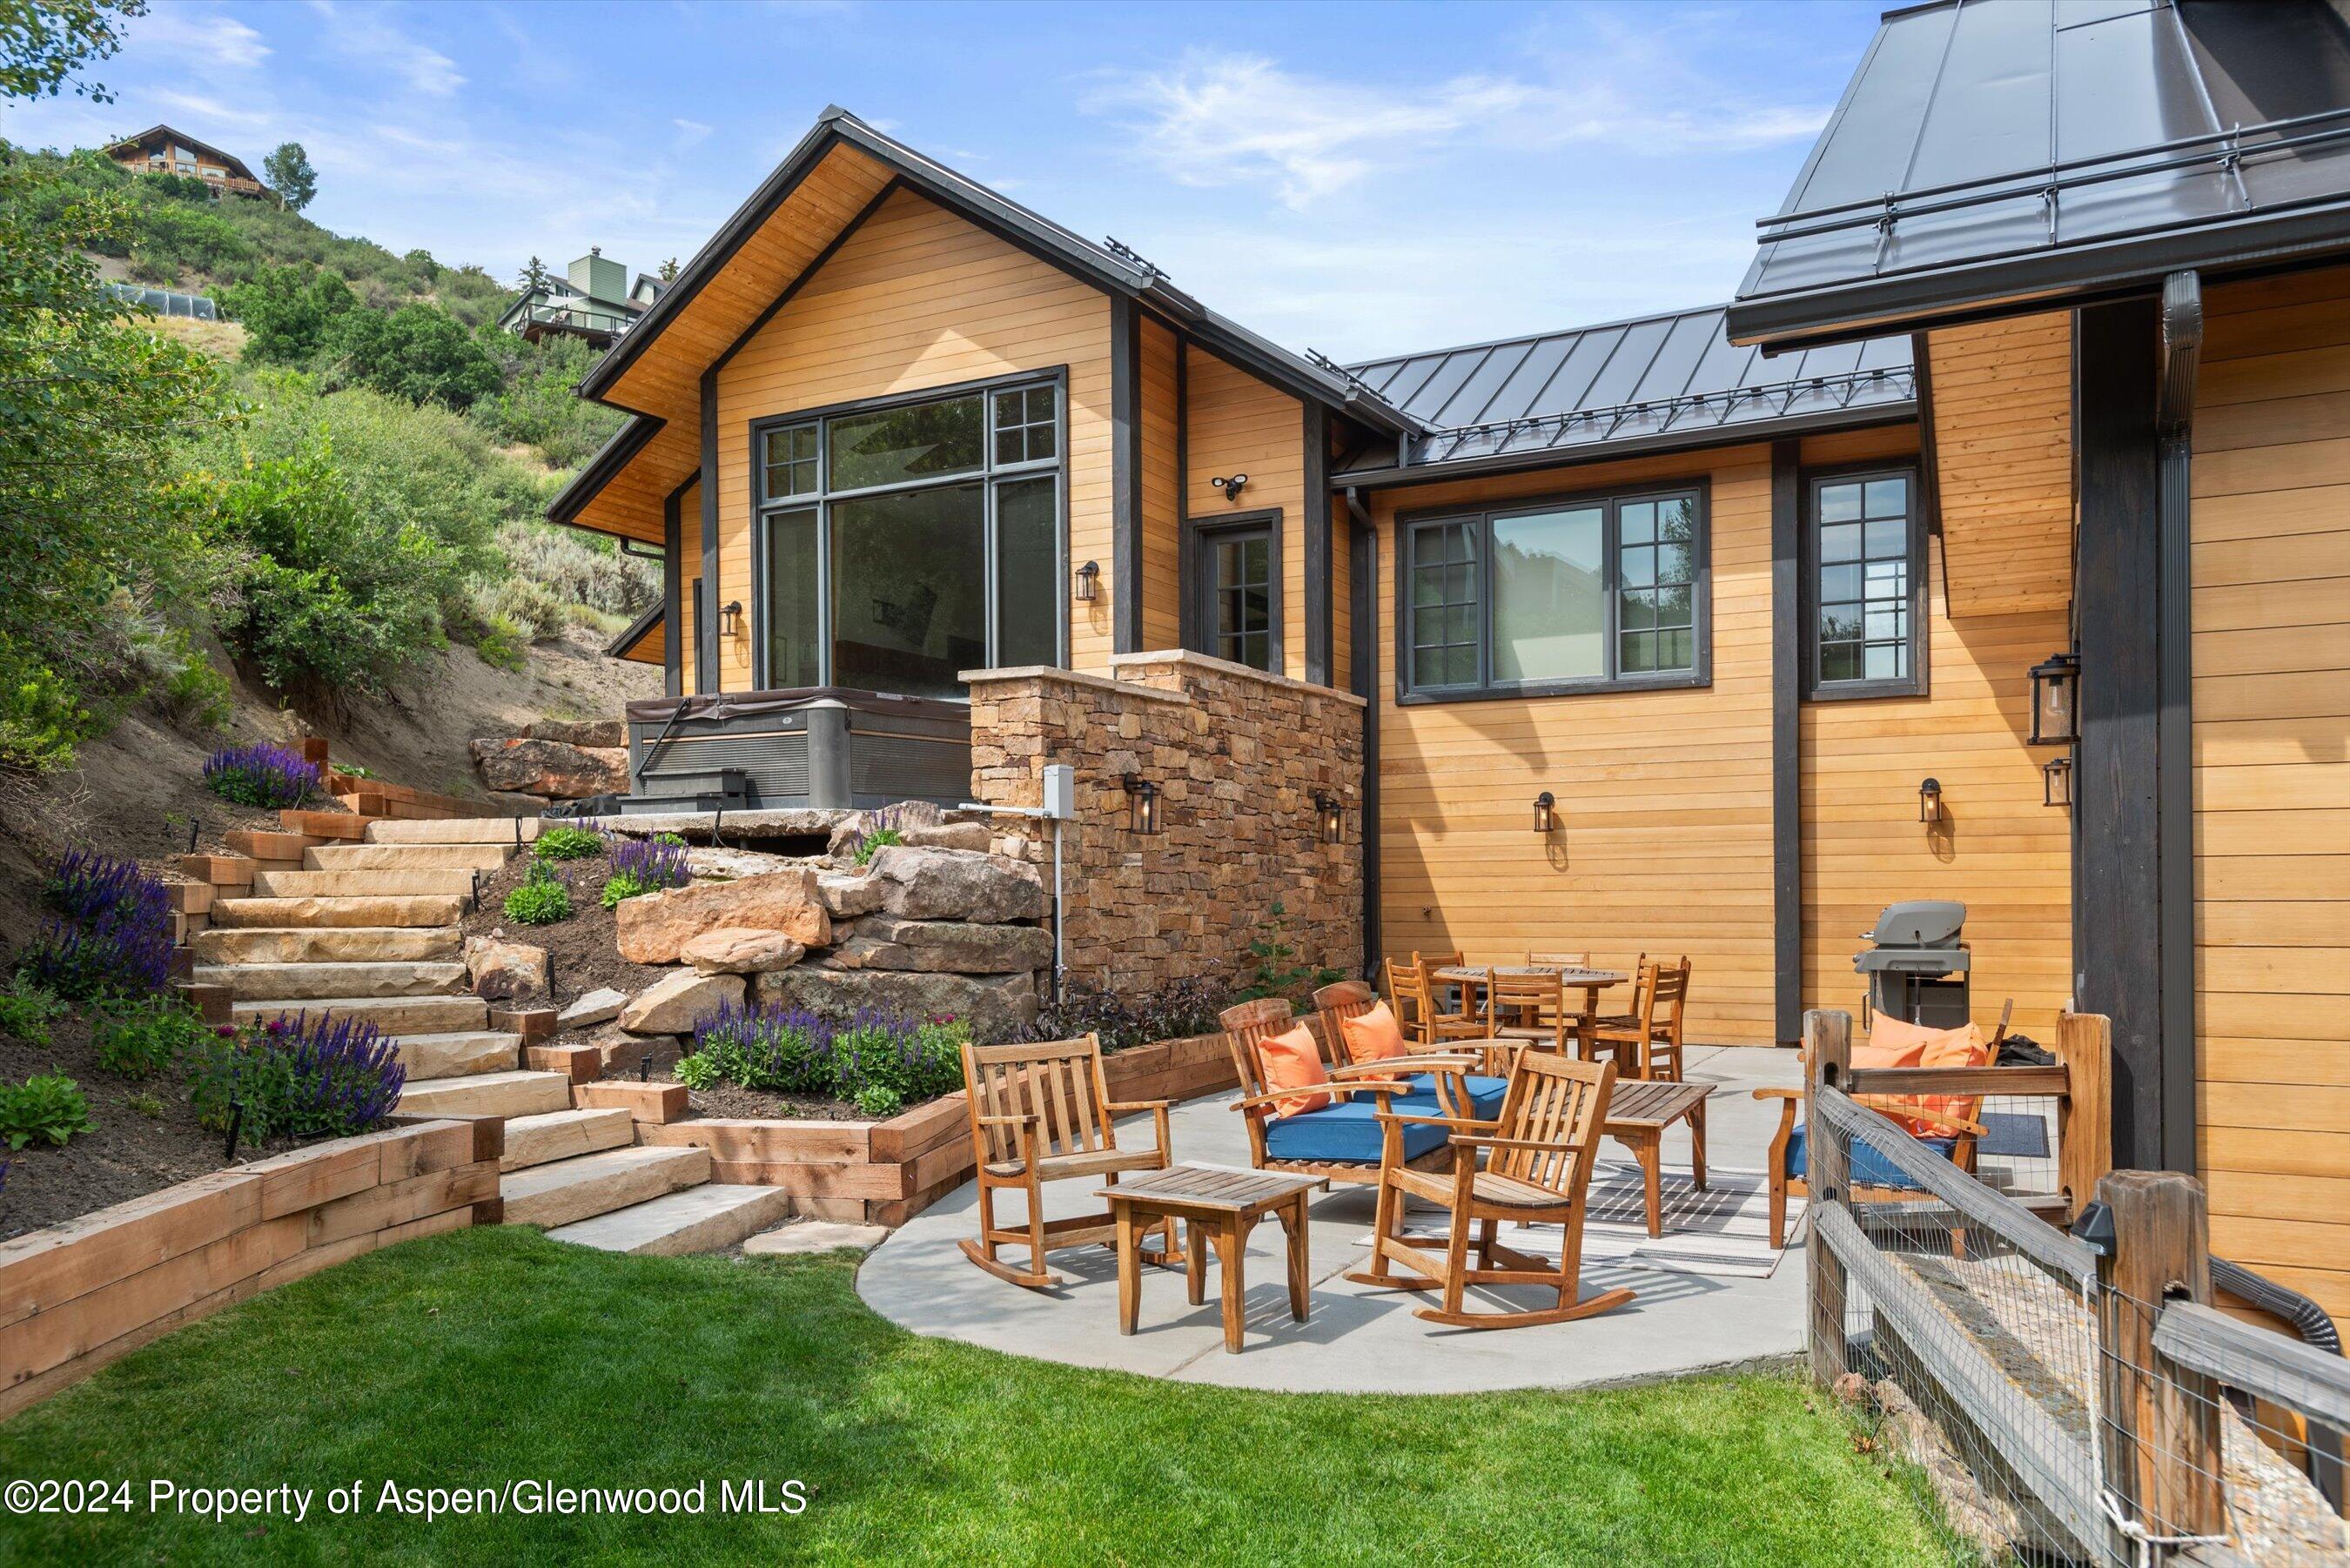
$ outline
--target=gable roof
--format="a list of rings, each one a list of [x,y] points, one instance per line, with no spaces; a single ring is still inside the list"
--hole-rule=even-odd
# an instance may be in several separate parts
[[[1604,449],[1608,452],[1703,445],[1906,417],[1917,410],[1911,342],[1906,334],[1766,359],[1761,349],[1731,344],[1724,332],[1725,306],[1715,306],[1434,351],[1389,357],[1347,367],[1367,387],[1428,427],[1410,445],[1409,467],[1534,466]]]
[[[1736,340],[1785,343],[1982,314],[2025,304],[2038,310],[2148,288],[2168,271],[2262,262],[2350,249],[2350,26],[2329,0],[2266,0],[2256,5],[2195,0],[1940,0],[1888,13],[1778,213],[1760,223],[1760,248],[1729,314]]]
[[[1095,244],[898,141],[836,106],[827,108],[791,153],[680,273],[657,300],[582,380],[581,395],[629,406],[621,393],[629,372],[689,310],[733,258],[837,148],[850,148],[888,180],[903,183],[1012,243],[1111,292],[1129,296],[1166,317],[1205,346],[1296,395],[1337,408],[1376,431],[1393,436],[1416,431],[1417,424],[1362,389],[1334,366],[1290,352],[1210,309],[1174,286],[1158,268],[1128,250]]]
[[[102,151],[110,158],[120,150],[127,148],[148,151],[150,142],[158,142],[167,138],[174,144],[184,146],[212,158],[220,163],[234,177],[263,183],[243,161],[222,149],[161,123],[140,133],[110,143]]]

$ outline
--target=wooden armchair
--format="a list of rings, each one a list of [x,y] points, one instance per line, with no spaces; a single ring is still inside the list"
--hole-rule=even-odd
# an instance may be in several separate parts
[[[1633,1008],[1631,1013],[1597,1019],[1590,1033],[1592,1050],[1612,1052],[1620,1064],[1629,1054],[1629,1075],[1679,1081],[1683,1077],[1684,1012],[1692,965],[1685,955],[1676,967],[1641,960],[1636,971]]]
[[[1432,1047],[1407,1037],[1404,1042],[1409,1062],[1389,1062],[1390,1075],[1407,1079],[1410,1095],[1434,1098],[1443,1115],[1488,1116],[1498,1107],[1506,1084],[1493,1064],[1509,1054],[1484,1041],[1464,1043],[1460,1050]],[[1316,989],[1312,995],[1322,1027],[1326,1056],[1332,1065],[1353,1065],[1345,1040],[1345,1021],[1361,1016],[1379,1001],[1377,992],[1365,981],[1343,981]]]
[[[1169,1103],[1164,1100],[1118,1104],[1107,1099],[1097,1035],[1066,1041],[962,1047],[962,1054],[978,1181],[979,1238],[960,1242],[967,1257],[990,1273],[1028,1288],[1047,1288],[1063,1282],[1045,1266],[1048,1250],[1116,1241],[1116,1225],[1107,1211],[1047,1220],[1043,1214],[1042,1186],[1056,1179],[1101,1178],[1115,1185],[1118,1171],[1166,1168],[1170,1162]],[[1148,1111],[1155,1117],[1156,1147],[1120,1149],[1118,1145],[1115,1118]],[[999,1225],[993,1210],[997,1192],[1015,1189],[1026,1197],[1025,1223],[1017,1228]],[[1016,1270],[997,1255],[1005,1244],[1026,1249],[1028,1268]],[[1177,1259],[1171,1224],[1162,1227],[1161,1262]]]
[[[1388,992],[1407,1038],[1426,1048],[1440,1048],[1451,1040],[1490,1038],[1487,1018],[1471,1008],[1465,991],[1461,1007],[1448,1007],[1440,994],[1430,964],[1416,954],[1409,965],[1389,958],[1384,961]]]
[[[1283,1115],[1280,1104],[1312,1090],[1272,1088],[1259,1051],[1263,1043],[1300,1023],[1286,999],[1268,998],[1236,1004],[1218,1015],[1233,1057],[1241,1095],[1232,1107],[1245,1117],[1253,1167],[1321,1177],[1335,1182],[1377,1183],[1384,1145],[1377,1112],[1414,1094],[1412,1084],[1384,1063],[1326,1067],[1331,1080],[1320,1088],[1333,1102],[1319,1109]],[[1409,1158],[1427,1163],[1441,1157],[1441,1128],[1416,1133]],[[1466,1072],[1471,1058],[1417,1054],[1412,1065],[1421,1071]],[[1415,1102],[1423,1108],[1441,1108],[1432,1094]],[[1326,1043],[1325,1054],[1343,1049]]]
[[[1369,1269],[1347,1276],[1368,1286],[1442,1292],[1440,1304],[1415,1309],[1421,1319],[1463,1328],[1499,1328],[1565,1323],[1614,1309],[1632,1300],[1634,1292],[1618,1288],[1579,1301],[1580,1258],[1590,1176],[1617,1072],[1613,1064],[1592,1064],[1529,1049],[1519,1054],[1499,1116],[1489,1122],[1382,1113],[1386,1137]],[[1471,1284],[1535,1284],[1556,1289],[1555,1307],[1467,1311],[1463,1293]],[[1499,1244],[1495,1231],[1503,1220],[1562,1225],[1561,1256],[1555,1265]],[[1404,1238],[1405,1199],[1419,1198],[1450,1210],[1445,1251],[1440,1257]],[[1450,1169],[1412,1169],[1400,1157],[1414,1123],[1440,1123],[1449,1136]],[[1469,1262],[1473,1223],[1477,1264]]]

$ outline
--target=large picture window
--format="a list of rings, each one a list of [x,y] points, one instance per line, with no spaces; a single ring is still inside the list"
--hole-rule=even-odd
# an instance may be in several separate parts
[[[1014,381],[757,423],[752,428],[762,590],[755,615],[763,688],[836,685],[912,695],[962,697],[963,669],[1063,662],[1062,530],[1065,437],[1060,381],[1029,377]]]
[[[1615,496],[1589,496],[1405,521],[1401,566],[1399,670],[1405,694],[1427,698],[1700,684],[1706,678],[1706,542],[1703,493],[1694,489]]]
[[[1815,477],[1809,482],[1805,547],[1807,677],[1810,694],[1816,698],[1913,695],[1925,691],[1923,526],[1917,514],[1915,474],[1906,469]]]

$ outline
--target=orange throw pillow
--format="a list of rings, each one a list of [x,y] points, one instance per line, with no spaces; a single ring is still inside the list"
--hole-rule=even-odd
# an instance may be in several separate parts
[[[1869,1043],[1853,1048],[1854,1066],[1980,1067],[1988,1064],[1992,1053],[1974,1023],[1950,1030],[1936,1030],[1880,1015],[1874,1021]],[[1954,1137],[1955,1129],[1937,1122],[1900,1116],[1898,1106],[1907,1105],[1944,1116],[1973,1120],[1980,1096],[1897,1096],[1880,1109],[1912,1134],[1923,1137]],[[1896,1057],[1890,1060],[1868,1059],[1876,1057]]]
[[[1328,1075],[1315,1037],[1303,1023],[1287,1031],[1263,1039],[1255,1049],[1268,1092],[1294,1089],[1313,1091],[1289,1096],[1274,1102],[1275,1116],[1287,1116],[1325,1108],[1334,1102],[1331,1094],[1317,1086],[1328,1085]]]
[[[1377,1001],[1364,1013],[1339,1021],[1346,1053],[1351,1064],[1359,1064],[1405,1056],[1409,1053],[1398,1020],[1385,1000]]]

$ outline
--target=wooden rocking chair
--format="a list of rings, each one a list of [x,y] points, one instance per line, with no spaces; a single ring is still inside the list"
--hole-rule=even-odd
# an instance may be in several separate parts
[[[1491,1122],[1381,1114],[1387,1142],[1377,1206],[1371,1267],[1347,1277],[1372,1287],[1441,1291],[1441,1304],[1415,1309],[1415,1316],[1451,1326],[1481,1329],[1556,1324],[1610,1311],[1633,1300],[1634,1292],[1618,1288],[1579,1301],[1580,1260],[1589,1181],[1616,1074],[1614,1064],[1591,1064],[1529,1049],[1519,1054],[1500,1115]],[[1536,1284],[1555,1288],[1558,1304],[1546,1308],[1469,1311],[1463,1294],[1471,1284]],[[1499,1244],[1495,1231],[1503,1220],[1562,1225],[1561,1257],[1556,1266]],[[1449,1131],[1450,1171],[1416,1171],[1399,1159],[1410,1123],[1439,1122]],[[1451,1210],[1445,1251],[1440,1257],[1407,1240],[1402,1226],[1407,1197],[1443,1205]],[[1477,1265],[1468,1262],[1474,1223]]]
[[[1114,1186],[1118,1171],[1164,1169],[1170,1163],[1169,1102],[1111,1103],[1107,1098],[1097,1035],[1067,1041],[962,1047],[962,1054],[978,1181],[979,1239],[961,1241],[963,1252],[983,1270],[1016,1285],[1042,1289],[1064,1282],[1045,1266],[1049,1250],[1116,1241],[1117,1227],[1108,1211],[1049,1220],[1043,1218],[1043,1184],[1066,1179],[1103,1179]],[[1116,1117],[1149,1111],[1155,1118],[1157,1147],[1123,1150],[1117,1146]],[[996,1193],[1008,1188],[1026,1196],[1025,1223],[1018,1227],[999,1226],[993,1210]],[[1014,1269],[996,1254],[1005,1245],[1026,1248],[1028,1268]],[[1161,1229],[1160,1262],[1179,1261],[1170,1221]]]

